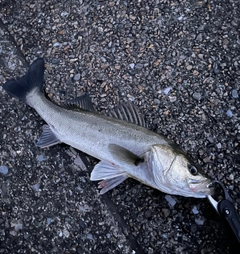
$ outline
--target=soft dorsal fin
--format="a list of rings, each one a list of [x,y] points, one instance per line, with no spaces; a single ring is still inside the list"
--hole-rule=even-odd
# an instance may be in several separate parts
[[[121,103],[119,106],[112,110],[108,113],[108,116],[122,120],[135,124],[139,125],[143,127],[147,127],[147,126],[143,118],[139,113],[135,106],[133,104],[129,103],[125,104]]]
[[[88,94],[89,93],[85,93],[84,95],[77,97],[71,100],[67,100],[65,103],[65,107],[68,109],[80,111],[78,110],[85,110],[94,112],[95,111],[95,107],[94,109],[91,99]]]

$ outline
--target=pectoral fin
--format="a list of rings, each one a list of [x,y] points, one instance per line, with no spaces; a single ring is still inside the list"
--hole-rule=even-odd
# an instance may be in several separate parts
[[[108,148],[112,156],[116,159],[120,161],[123,161],[134,166],[138,166],[140,163],[144,162],[144,159],[133,153],[127,149],[124,148],[115,144],[109,144]]]
[[[95,166],[91,174],[90,179],[92,181],[96,181],[101,180],[103,181],[99,182],[99,188],[101,189],[100,194],[103,194],[115,187],[121,183],[128,178],[128,175],[123,171],[113,165],[106,163],[101,161]]]
[[[43,131],[37,143],[36,142],[36,146],[41,147],[39,148],[44,148],[49,147],[55,145],[59,143],[61,143],[61,142],[52,131],[48,125],[43,125]]]

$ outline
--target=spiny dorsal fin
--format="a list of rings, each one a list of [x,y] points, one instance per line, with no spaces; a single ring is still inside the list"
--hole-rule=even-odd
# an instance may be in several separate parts
[[[143,127],[147,127],[145,122],[143,118],[139,113],[135,106],[133,104],[129,103],[125,104],[121,103],[119,106],[112,110],[108,113],[108,116],[122,120],[135,124],[139,125]]]
[[[95,112],[95,108],[93,106],[91,99],[88,94],[89,93],[85,93],[84,95],[77,97],[71,100],[67,100],[65,103],[65,107],[68,109],[80,111],[78,110],[85,110]]]
[[[114,144],[109,144],[108,148],[110,152],[114,158],[120,161],[123,161],[129,164],[137,166],[141,163],[144,162],[144,159],[133,153],[127,149],[118,145]]]

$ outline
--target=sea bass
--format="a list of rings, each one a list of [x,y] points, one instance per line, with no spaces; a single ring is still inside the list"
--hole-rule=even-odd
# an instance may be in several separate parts
[[[13,79],[6,82],[3,87],[9,94],[21,100],[36,110],[39,115],[44,119],[47,124],[43,126],[43,131],[36,145],[41,148],[49,147],[62,142],[82,151],[96,158],[101,161],[94,168],[89,179],[93,181],[100,181],[99,186],[101,195],[121,183],[129,177],[131,177],[147,185],[166,193],[188,197],[203,198],[211,194],[212,190],[209,188],[210,180],[201,174],[197,168],[185,155],[183,151],[177,148],[168,140],[162,136],[151,131],[144,127],[144,122],[133,105],[123,105],[111,113],[111,117],[96,112],[87,94],[70,101],[61,107],[52,102],[45,96],[43,87],[44,81],[44,60],[41,57],[32,63],[28,71],[24,76],[17,80]]]

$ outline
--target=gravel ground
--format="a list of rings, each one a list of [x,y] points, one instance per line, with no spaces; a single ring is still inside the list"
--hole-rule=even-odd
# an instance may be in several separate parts
[[[59,103],[88,91],[97,109],[102,112],[107,111],[122,101],[132,101],[143,113],[150,129],[164,135],[178,144],[202,167],[204,172],[212,178],[223,181],[230,193],[240,214],[240,118],[239,114],[240,102],[240,0],[205,1],[181,0],[112,1],[76,0],[63,1],[49,0],[28,1],[0,0],[0,83],[3,84],[6,80],[23,74],[29,64],[38,57],[44,57],[46,64],[45,79],[47,93],[52,100]],[[0,253],[169,253],[231,253],[231,245],[225,225],[206,200],[167,195],[130,179],[103,196],[98,195],[97,184],[88,179],[95,160],[65,145],[60,145],[41,150],[34,145],[40,134],[43,122],[33,110],[7,95],[0,86],[1,139],[0,148]]]

